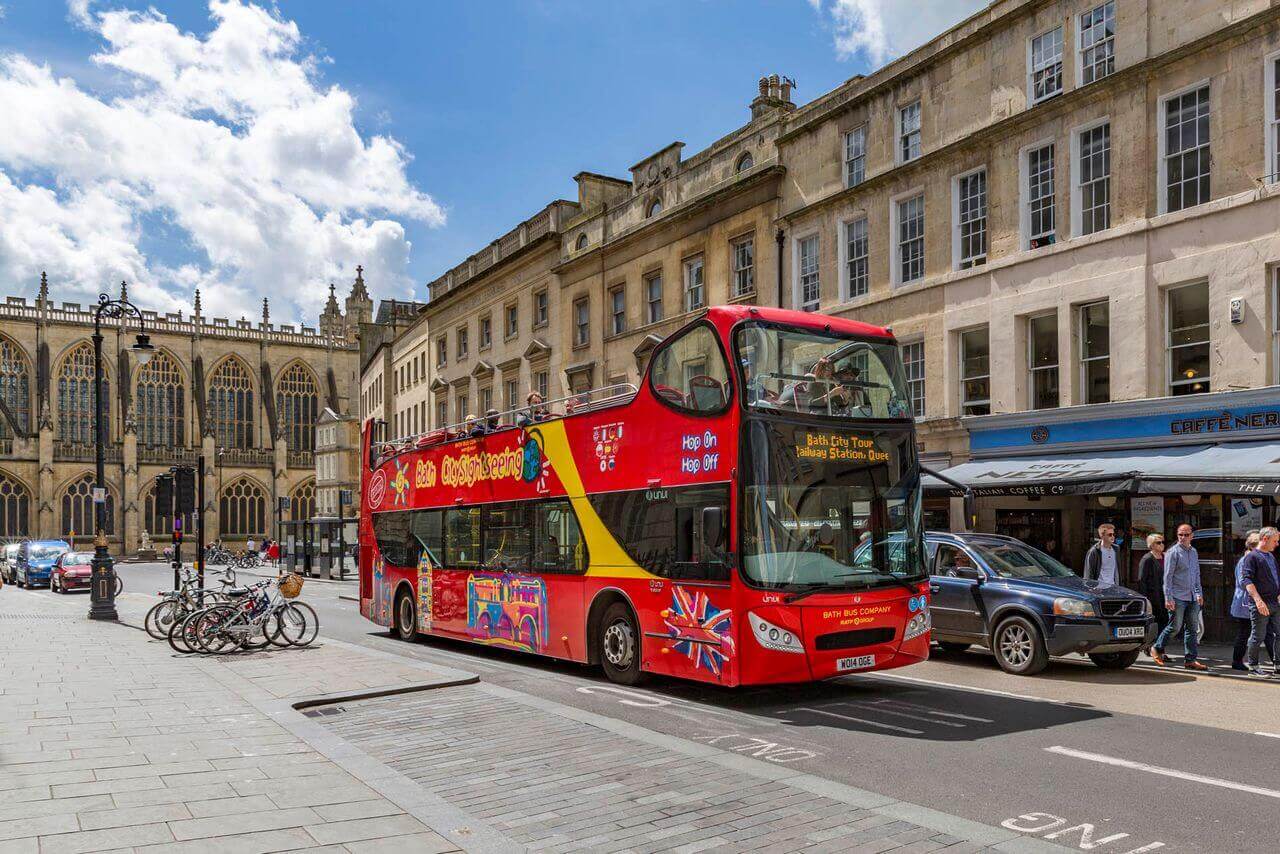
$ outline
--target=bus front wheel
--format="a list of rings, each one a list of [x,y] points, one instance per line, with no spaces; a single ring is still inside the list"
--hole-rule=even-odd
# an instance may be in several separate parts
[[[403,641],[413,641],[416,636],[416,620],[413,598],[403,591],[397,599],[393,629],[393,634]]]
[[[642,681],[640,635],[630,609],[623,602],[616,602],[608,608],[600,625],[600,659],[607,677],[614,683],[626,685],[636,685]]]

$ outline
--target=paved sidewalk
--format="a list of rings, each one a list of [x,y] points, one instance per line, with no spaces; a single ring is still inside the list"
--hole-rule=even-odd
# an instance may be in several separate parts
[[[312,650],[206,659],[176,656],[168,647],[127,626],[87,621],[82,601],[63,603],[22,590],[0,591],[0,820],[0,852],[85,852],[102,850],[260,852],[300,849],[370,851],[391,845],[414,851],[455,851],[469,836],[465,815],[435,811],[440,823],[421,820],[434,805],[415,801],[389,770],[329,736],[290,706],[299,697],[357,683],[384,686],[442,676],[388,657],[368,656],[332,642]]]

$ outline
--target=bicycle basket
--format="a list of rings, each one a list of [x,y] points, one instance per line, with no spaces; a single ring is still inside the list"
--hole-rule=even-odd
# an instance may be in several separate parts
[[[303,579],[300,575],[291,572],[284,575],[281,579],[279,585],[279,589],[282,596],[292,599],[300,595],[303,585]]]

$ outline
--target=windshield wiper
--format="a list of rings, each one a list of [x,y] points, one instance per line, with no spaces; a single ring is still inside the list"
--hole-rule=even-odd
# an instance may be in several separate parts
[[[891,572],[886,572],[877,568],[875,571],[879,576],[887,579],[891,582],[899,585],[907,589],[915,595],[918,591],[917,586],[901,577],[895,575]],[[841,578],[859,576],[864,574],[857,571],[838,575],[834,577]],[[874,582],[874,579],[868,579],[868,586]]]
[[[793,603],[816,593],[831,589],[840,586],[824,582],[817,582],[806,585],[803,585],[800,589],[796,590],[784,597],[784,603],[789,604]]]

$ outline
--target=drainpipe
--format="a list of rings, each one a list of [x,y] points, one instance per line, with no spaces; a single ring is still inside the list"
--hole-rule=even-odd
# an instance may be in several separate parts
[[[776,267],[777,291],[777,308],[784,308],[783,291],[783,256],[785,236],[784,230],[780,227],[777,232],[775,237],[777,246]]]

